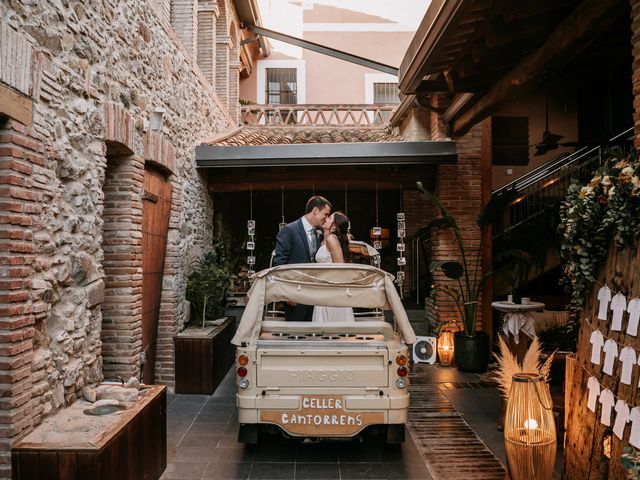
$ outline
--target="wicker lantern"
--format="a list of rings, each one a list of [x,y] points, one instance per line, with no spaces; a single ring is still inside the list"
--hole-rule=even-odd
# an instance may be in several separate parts
[[[442,366],[450,366],[453,359],[454,348],[453,341],[453,333],[449,331],[441,332],[438,338],[438,347],[437,345],[439,359]]]
[[[556,454],[556,432],[552,409],[552,402],[548,387],[541,374],[535,373],[518,373],[513,375],[506,413],[504,428],[505,447],[509,470],[512,480],[543,480],[552,479]]]

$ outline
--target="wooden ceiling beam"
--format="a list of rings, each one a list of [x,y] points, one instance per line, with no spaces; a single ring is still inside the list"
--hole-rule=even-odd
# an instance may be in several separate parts
[[[539,39],[545,39],[554,25],[547,18],[546,21],[537,22],[533,22],[525,20],[506,24],[501,21],[494,22],[484,33],[484,38],[488,49],[504,46],[518,41],[525,40],[530,42],[535,45],[540,44]]]
[[[625,13],[628,5],[618,0],[587,0],[582,3],[561,22],[549,36],[546,43],[522,59],[515,67],[492,86],[487,93],[451,124],[451,131],[454,136],[461,136],[473,126],[515,99],[543,83],[549,74],[558,72],[583,51],[597,38],[608,30],[620,16]]]
[[[435,79],[426,79],[421,81],[416,90],[416,96],[434,93],[440,93],[444,92],[449,93],[449,89],[447,83],[442,75],[438,75]]]
[[[556,0],[552,1],[546,0],[529,0],[527,1],[510,2],[504,11],[502,17],[507,23],[541,15],[542,14],[550,14],[559,10],[574,7],[579,3],[579,0]]]
[[[256,190],[279,190],[283,185],[286,190],[301,190],[308,189],[313,185],[329,190],[344,189],[346,181],[349,189],[354,190],[372,190],[377,183],[379,189],[397,190],[401,189],[414,189],[416,181],[421,180],[429,181],[435,176],[435,168],[414,166],[375,168],[354,167],[303,169],[296,168],[262,169],[238,169],[210,172],[208,178],[209,191],[214,193]]]

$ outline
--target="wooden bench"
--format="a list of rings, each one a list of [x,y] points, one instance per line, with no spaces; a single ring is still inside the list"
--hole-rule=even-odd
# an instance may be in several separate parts
[[[88,441],[83,440],[80,435],[76,436],[70,435],[69,441],[59,442],[29,442],[29,435],[12,448],[12,479],[17,480],[40,480],[45,479],[58,480],[122,480],[159,479],[166,467],[167,461],[166,438],[167,431],[166,414],[166,386],[147,386],[145,395],[120,415],[113,415],[112,421],[104,431],[96,431]],[[47,419],[41,427],[46,426]]]

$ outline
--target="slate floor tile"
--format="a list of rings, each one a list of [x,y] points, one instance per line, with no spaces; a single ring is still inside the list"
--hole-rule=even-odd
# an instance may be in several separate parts
[[[296,463],[295,474],[295,478],[303,480],[307,479],[312,480],[327,480],[340,479],[340,471],[338,463]]]
[[[211,461],[209,464],[202,478],[205,479],[227,479],[232,480],[249,478],[250,470],[251,472],[252,463],[248,462],[240,463],[220,463]]]
[[[201,479],[209,463],[204,461],[200,462],[190,461],[192,462],[176,462],[168,463],[166,469],[161,478],[163,480],[184,480]]]
[[[291,462],[290,463],[274,462],[254,462],[249,477],[252,480],[256,479],[267,480],[294,479],[295,477],[295,463]]]

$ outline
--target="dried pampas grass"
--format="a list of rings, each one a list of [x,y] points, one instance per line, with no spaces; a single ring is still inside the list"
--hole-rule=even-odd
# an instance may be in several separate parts
[[[534,338],[526,353],[521,366],[509,349],[507,344],[502,336],[499,336],[499,353],[495,355],[499,366],[495,376],[498,383],[498,387],[503,397],[507,400],[511,389],[512,378],[515,373],[537,373],[541,375],[546,383],[555,353],[554,351],[543,364],[541,361],[541,345],[537,337]]]

